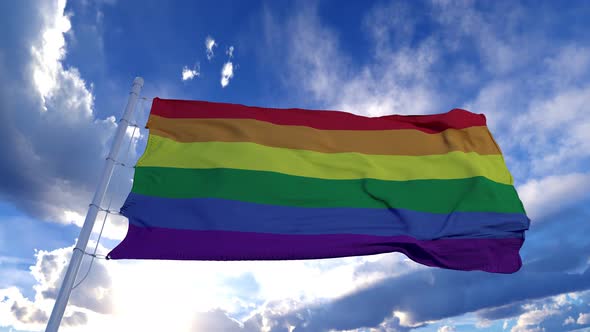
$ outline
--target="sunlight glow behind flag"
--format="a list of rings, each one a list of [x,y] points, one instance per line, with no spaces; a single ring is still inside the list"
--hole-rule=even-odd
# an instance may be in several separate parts
[[[522,264],[519,254],[529,222],[498,147],[487,128],[484,115],[456,109],[444,114],[412,116],[394,115],[372,118],[342,112],[263,108],[199,101],[168,100],[155,98],[147,126],[150,130],[147,147],[136,167],[133,188],[120,212],[129,219],[129,230],[125,238],[108,256],[112,259],[232,260],[275,260],[324,258],[399,252],[422,264],[452,269],[509,273],[517,271]]]

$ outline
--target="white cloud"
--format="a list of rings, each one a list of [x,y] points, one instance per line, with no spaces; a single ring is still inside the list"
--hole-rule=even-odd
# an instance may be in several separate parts
[[[556,56],[547,58],[545,62],[549,68],[551,75],[547,75],[547,79],[553,84],[557,86],[562,85],[570,85],[581,78],[590,66],[590,48],[580,46],[573,44],[575,45],[568,45],[561,49],[559,53]]]
[[[192,80],[194,78],[199,76],[200,74],[200,72],[198,66],[195,66],[195,67],[191,69],[186,66],[184,66],[182,70],[181,77],[182,81]]]
[[[465,42],[469,43],[469,48],[473,48],[480,60],[479,72],[491,74],[496,77],[508,77],[516,71],[526,67],[531,60],[536,60],[537,54],[548,51],[543,38],[530,38],[528,34],[535,30],[518,31],[515,27],[527,24],[531,16],[526,15],[528,9],[518,3],[511,3],[509,8],[500,5],[481,10],[472,2],[466,1],[433,1],[434,12],[433,19],[441,24],[440,29],[442,42],[448,50],[459,51],[464,50]]]
[[[590,101],[590,87],[582,78],[590,73],[590,49],[566,44],[554,47],[553,52],[540,57],[537,62],[530,61],[530,68],[539,67],[538,72],[523,74],[517,73],[510,77],[495,78],[482,87],[473,102],[467,103],[466,108],[488,115],[488,124],[495,134],[506,157],[508,164],[516,179],[542,177],[582,171],[590,155],[590,112],[587,112],[587,106]],[[526,80],[520,76],[527,76]],[[574,70],[572,63],[576,66]]]
[[[71,223],[76,225],[80,227],[82,227],[83,224],[85,219],[85,216],[75,211],[74,211],[66,209],[63,212],[63,220],[67,223]]]
[[[581,325],[586,324],[590,324],[590,312],[588,313],[580,313],[578,318],[576,322],[577,324]]]
[[[517,323],[513,328],[512,326],[511,332],[530,332],[543,331],[538,325],[546,319],[551,316],[559,314],[559,311],[552,309],[544,308],[542,309],[534,309],[527,312],[523,314],[518,318]]]
[[[140,330],[145,331],[173,330],[178,331],[194,331],[195,327],[220,325],[234,328],[238,331],[261,331],[260,326],[270,327],[273,323],[272,317],[290,312],[304,305],[342,296],[363,285],[354,275],[355,267],[365,262],[365,257],[351,257],[347,258],[317,261],[232,262],[212,262],[140,261],[112,261],[96,260],[88,277],[72,294],[66,314],[70,331]],[[27,300],[17,288],[0,289],[0,326],[11,326],[24,330],[39,330],[49,314],[72,252],[72,246],[50,251],[38,251],[35,264],[31,268],[31,274],[35,277],[34,300]],[[78,280],[84,275],[88,267],[88,261],[86,257],[81,267]],[[99,245],[99,254],[105,254],[107,249]],[[163,307],[157,303],[167,303]]]
[[[65,274],[65,270],[70,259],[73,247],[69,247],[48,251],[41,250],[36,253],[37,263],[31,267],[31,273],[37,282],[34,288],[36,293],[35,299],[40,302],[44,302],[55,299]],[[69,303],[76,307],[90,310],[96,312],[107,314],[112,311],[112,294],[110,289],[111,281],[103,261],[95,260],[88,276],[81,285],[72,292]],[[78,281],[84,276],[89,266],[89,260],[87,256],[81,266]],[[106,251],[104,247],[100,247],[99,253],[103,253]]]
[[[526,147],[532,159],[530,164],[534,174],[543,174],[555,172],[557,168],[565,169],[576,166],[576,161],[590,156],[590,112],[587,112],[587,106],[590,102],[590,85],[582,88],[561,89],[547,99],[542,97],[530,103],[530,109],[525,113],[516,117],[513,123],[514,133],[521,133],[517,141],[521,146]]]
[[[210,61],[214,56],[214,47],[218,46],[217,45],[215,41],[211,36],[207,36],[205,40],[206,54],[208,60]]]
[[[446,325],[441,327],[436,331],[439,332],[456,332],[456,328],[453,326]]]
[[[229,83],[231,78],[233,78],[234,74],[234,67],[232,62],[228,60],[224,65],[221,72],[221,78],[220,82],[222,87],[225,88]]]
[[[590,187],[590,174],[586,173],[573,173],[562,175],[553,175],[538,179],[532,179],[517,188],[520,197],[528,214],[532,220],[538,219],[577,203],[589,197],[588,187]]]
[[[230,46],[226,52],[226,53],[228,57],[228,61],[223,65],[221,73],[221,78],[220,83],[223,88],[224,88],[230,83],[230,79],[233,78],[234,74],[234,70],[236,69],[233,64],[231,60],[233,58],[234,46]]]
[[[36,263],[30,268],[31,274],[37,280],[34,289],[35,295],[33,301],[27,298],[15,287],[0,289],[0,326],[11,326],[20,330],[41,330],[45,325],[57,294],[58,288],[61,284],[65,273],[66,265],[70,258],[73,247],[68,247],[49,251],[39,250],[36,254]],[[91,273],[85,281],[72,292],[62,325],[72,327],[87,325],[89,314],[94,313],[107,314],[111,313],[112,302],[111,298],[110,279],[102,262],[96,261],[93,265]],[[80,277],[83,276],[88,267],[88,260],[84,260],[80,270]]]
[[[354,64],[348,55],[342,51],[337,33],[322,24],[315,8],[303,8],[284,24],[278,24],[268,13],[265,26],[268,48],[283,51],[273,57],[282,59],[276,65],[287,86],[291,88],[317,107],[340,110],[364,115],[377,116],[394,113],[405,114],[420,114],[446,111],[449,109],[436,109],[435,101],[440,99],[429,77],[432,66],[438,57],[436,38],[430,38],[413,47],[406,44],[396,44],[392,41],[379,39],[374,42],[374,55],[366,65],[358,66]],[[372,35],[381,36],[374,31],[385,28],[371,17],[377,15],[385,16],[396,15],[394,11],[381,14],[382,8],[377,5],[365,18],[367,28]]]
[[[56,10],[53,14],[52,21],[42,33],[42,40],[40,44],[31,46],[31,51],[34,58],[33,69],[33,80],[38,91],[43,101],[44,110],[47,110],[45,103],[47,97],[51,96],[53,91],[58,87],[58,82],[59,76],[64,72],[60,62],[65,57],[65,39],[64,34],[71,30],[71,24],[68,16],[62,15],[66,4],[66,0],[58,0]],[[75,75],[72,79],[78,79]]]
[[[567,295],[569,294],[560,294],[558,295],[553,297],[552,300],[554,301],[555,305],[555,307],[561,307],[570,303],[570,296]]]
[[[231,317],[226,312],[218,309],[207,312],[197,314],[194,320],[194,323],[192,327],[192,331],[216,331],[239,332],[257,332],[261,331],[261,326],[257,324],[253,326],[244,326],[245,324]]]
[[[407,314],[397,311],[392,312],[392,316],[387,318],[380,324],[376,327],[369,330],[372,332],[404,332],[412,330],[413,328],[418,326],[407,325],[405,324],[410,324]],[[353,330],[346,330],[349,331],[360,331],[357,329]],[[329,331],[333,331],[332,329]]]
[[[573,317],[569,316],[568,316],[563,323],[564,327],[566,325],[574,324],[576,321]]]
[[[6,327],[10,326],[20,330],[28,329],[37,330],[42,330],[44,327],[48,317],[46,312],[37,308],[33,302],[23,296],[16,286],[10,288],[0,289],[0,316],[0,327]]]
[[[22,25],[9,28],[23,31],[20,44],[8,47],[13,51],[0,57],[0,66],[3,73],[0,86],[0,107],[3,111],[3,125],[6,132],[0,141],[0,149],[4,152],[0,162],[0,171],[5,179],[0,192],[1,197],[16,205],[19,209],[41,219],[69,223],[81,221],[79,216],[85,214],[109,145],[109,141],[117,125],[113,116],[98,120],[94,113],[94,97],[91,89],[75,67],[62,65],[66,54],[66,42],[65,35],[71,32],[70,17],[65,12],[66,1],[46,2],[40,5],[24,9],[31,13],[31,20],[17,22]],[[5,62],[8,58],[11,62],[9,67]],[[18,21],[8,21],[14,24]]]
[[[479,320],[475,323],[475,327],[479,329],[486,328],[490,327],[493,323],[493,321],[486,319],[477,319]]]

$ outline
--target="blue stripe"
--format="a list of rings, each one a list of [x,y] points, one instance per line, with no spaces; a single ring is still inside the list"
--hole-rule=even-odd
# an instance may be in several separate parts
[[[147,196],[131,192],[121,211],[135,226],[206,231],[214,230],[267,233],[276,234],[303,234],[307,235],[328,234],[348,234],[394,236],[408,236],[422,240],[449,238],[521,238],[524,230],[528,229],[529,219],[523,214],[486,212],[456,212],[449,214],[439,214],[400,209],[342,208],[308,208],[268,205],[212,198],[175,199]]]

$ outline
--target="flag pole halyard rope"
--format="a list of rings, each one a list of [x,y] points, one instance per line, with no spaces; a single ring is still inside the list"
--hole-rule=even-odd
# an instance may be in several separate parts
[[[97,252],[98,248],[104,229],[107,219],[109,214],[120,215],[120,213],[110,210],[112,203],[114,195],[115,190],[112,190],[108,205],[106,209],[104,209],[99,206],[96,207],[100,210],[104,212],[104,216],[101,227],[100,231],[97,238],[95,247],[92,254],[85,251],[82,253],[91,257],[88,269],[84,275],[72,288],[73,291],[84,282],[90,273],[94,262],[95,258],[98,258]],[[130,149],[135,138],[135,133],[139,127],[135,123],[132,127],[134,128],[132,133],[124,156],[129,156]],[[113,159],[115,166],[120,166],[127,167],[126,164]],[[144,99],[140,98],[141,102],[140,110],[143,108]],[[118,183],[115,183],[114,187],[118,187]],[[104,257],[106,260],[106,255],[99,255]],[[135,113],[131,116],[135,117]],[[79,250],[79,248],[73,248]],[[109,156],[107,160],[111,157]]]
[[[99,209],[104,197],[114,169],[115,164],[113,159],[117,157],[129,123],[129,119],[133,113],[138,98],[144,82],[141,77],[135,77],[126,107],[117,129],[110,152],[104,166],[103,171],[93,198],[92,203],[89,208],[79,236],[71,257],[67,270],[53,308],[45,332],[55,332],[59,329],[78,271],[96,219]]]

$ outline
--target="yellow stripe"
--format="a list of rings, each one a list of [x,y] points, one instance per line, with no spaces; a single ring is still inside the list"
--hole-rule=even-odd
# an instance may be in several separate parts
[[[501,155],[480,155],[474,152],[466,153],[457,151],[439,155],[415,156],[391,155],[369,155],[357,153],[324,153],[306,150],[299,150],[270,147],[248,142],[202,142],[180,143],[170,139],[150,134],[146,151],[138,163],[140,166],[208,169],[209,168],[228,168],[276,172],[291,175],[327,179],[357,179],[368,178],[401,181],[423,179],[455,179],[482,176],[499,183],[513,184],[512,178],[505,165]]]

